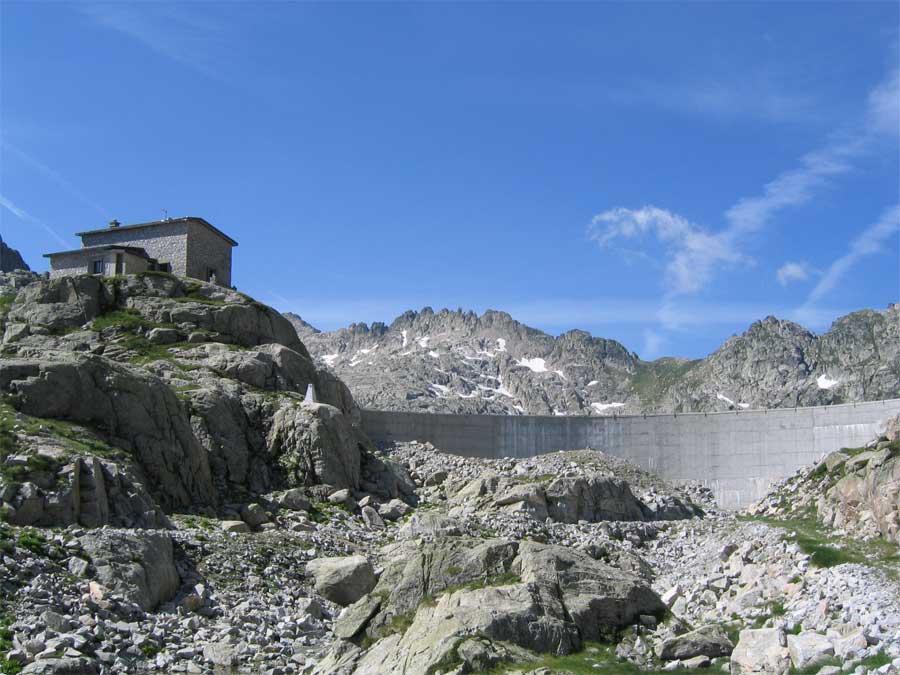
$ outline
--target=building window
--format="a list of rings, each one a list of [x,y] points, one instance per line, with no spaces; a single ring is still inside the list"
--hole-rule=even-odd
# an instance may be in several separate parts
[[[216,283],[217,277],[216,270],[213,268],[207,268],[206,280],[207,282]]]
[[[171,263],[159,263],[158,267],[159,271],[169,273],[171,273],[172,270]]]
[[[124,274],[124,255],[117,252],[115,259],[115,272],[116,276]]]
[[[104,274],[104,260],[96,260],[92,262],[92,273],[95,274],[100,274],[100,275]]]

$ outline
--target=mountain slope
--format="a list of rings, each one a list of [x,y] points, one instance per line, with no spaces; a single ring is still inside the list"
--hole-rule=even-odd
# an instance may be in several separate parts
[[[817,335],[792,322],[771,317],[753,323],[744,334],[732,337],[706,359],[693,360],[670,358],[645,361],[619,343],[576,330],[554,337],[518,322],[506,313],[490,310],[479,316],[471,312],[424,309],[420,312],[408,311],[388,325],[359,323],[331,332],[320,332],[294,314],[288,316],[315,358],[345,380],[362,406],[371,408],[463,413],[594,415],[703,411],[827,404],[900,397],[900,307],[892,305],[884,311],[862,310],[838,319],[826,334]]]

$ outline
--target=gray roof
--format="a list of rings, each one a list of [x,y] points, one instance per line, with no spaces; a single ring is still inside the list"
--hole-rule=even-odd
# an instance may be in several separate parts
[[[64,251],[48,253],[43,254],[43,257],[51,257],[55,256],[79,253],[90,254],[96,252],[112,250],[121,251],[125,251],[132,254],[150,260],[149,256],[143,248],[125,245],[108,244],[86,247]]]
[[[238,246],[237,242],[204,219],[199,217],[180,217],[161,220],[125,225],[121,225],[116,228],[112,228],[108,227],[80,232],[75,233],[78,236],[106,233],[114,231],[128,230],[153,227],[175,223],[192,221],[203,225],[227,241],[233,246]]]

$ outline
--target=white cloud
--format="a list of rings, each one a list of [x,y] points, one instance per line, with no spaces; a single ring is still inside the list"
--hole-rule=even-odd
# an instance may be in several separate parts
[[[29,225],[36,225],[41,227],[47,231],[54,239],[64,247],[69,247],[73,245],[60,235],[56,230],[39,219],[34,217],[26,211],[15,204],[4,196],[0,194],[0,206],[6,209],[21,221]]]
[[[226,34],[225,23],[221,21],[221,11],[214,14],[209,11],[210,3],[127,2],[88,2],[77,5],[78,9],[99,24],[133,38],[146,47],[165,57],[188,66],[212,78],[226,80],[222,68],[226,58],[235,48],[235,41]]]
[[[614,241],[650,235],[663,245],[667,251],[666,282],[669,291],[674,294],[692,293],[701,289],[711,277],[718,266],[739,261],[742,257],[726,237],[706,232],[701,227],[670,211],[653,206],[646,206],[639,209],[615,208],[597,215],[592,219],[588,236],[602,246],[610,246]]]
[[[900,229],[900,203],[885,210],[877,221],[871,225],[853,240],[850,244],[848,252],[834,261],[825,272],[808,297],[803,309],[806,310],[815,305],[832,290],[836,287],[849,270],[863,258],[882,251],[886,242],[897,234]]]
[[[783,287],[794,281],[806,281],[809,277],[809,269],[807,264],[803,262],[797,262],[789,261],[782,265],[776,272],[776,277],[779,283]]]
[[[778,211],[807,203],[814,195],[816,190],[826,185],[828,178],[848,172],[853,168],[848,160],[862,151],[865,144],[862,135],[847,140],[830,144],[801,158],[799,167],[783,172],[764,186],[762,194],[754,197],[742,198],[725,213],[728,236],[733,238],[755,232],[767,225]]]
[[[884,82],[877,87],[870,93],[868,103],[868,115],[867,124],[877,133],[900,135],[900,69],[898,69]]]
[[[665,304],[676,296],[696,293],[706,288],[718,271],[751,261],[743,252],[748,237],[767,226],[779,211],[806,203],[834,177],[853,170],[852,160],[867,152],[892,129],[892,121],[897,115],[897,99],[900,94],[900,78],[895,70],[870,93],[865,114],[853,131],[836,134],[820,148],[801,157],[797,167],[781,173],[764,186],[761,194],[740,199],[725,212],[723,229],[715,232],[666,209],[650,206],[634,209],[619,207],[608,210],[595,216],[588,227],[588,236],[602,247],[611,246],[620,240],[652,236],[664,249],[666,259],[662,315],[666,313]],[[797,269],[784,272],[796,279]],[[789,280],[778,275],[782,285]]]
[[[750,77],[721,80],[712,79],[674,82],[650,81],[631,82],[627,87],[608,88],[606,97],[613,102],[628,105],[652,105],[679,113],[697,114],[715,118],[751,118],[777,122],[790,121],[804,121],[821,116],[821,107],[813,97],[802,94],[778,82],[776,78],[767,73],[759,73]]]

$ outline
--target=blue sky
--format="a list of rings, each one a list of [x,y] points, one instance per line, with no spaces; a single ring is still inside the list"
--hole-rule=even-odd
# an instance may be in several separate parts
[[[409,307],[496,308],[554,334],[574,327],[619,340],[642,356],[701,356],[770,313],[822,331],[839,315],[863,307],[884,308],[900,296],[900,172],[898,168],[898,3],[286,3],[17,3],[1,3],[0,234],[38,270],[47,269],[42,253],[79,245],[71,233],[109,221],[137,222],[169,215],[201,215],[237,239],[234,280],[238,288],[327,330],[356,321],[389,320]]]

